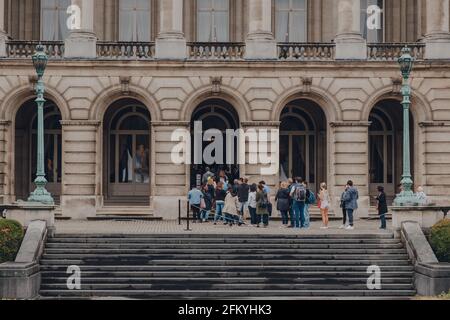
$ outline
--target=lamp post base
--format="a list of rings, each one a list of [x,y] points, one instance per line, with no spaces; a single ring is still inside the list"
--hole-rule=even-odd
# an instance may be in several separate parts
[[[420,200],[414,192],[410,191],[402,191],[399,195],[398,193],[396,197],[394,200],[394,206],[403,207],[419,206],[420,204]]]
[[[47,205],[54,205],[54,200],[49,192],[44,188],[39,188],[38,186],[35,191],[31,193],[29,199],[28,197],[28,202],[37,203],[41,203]]]

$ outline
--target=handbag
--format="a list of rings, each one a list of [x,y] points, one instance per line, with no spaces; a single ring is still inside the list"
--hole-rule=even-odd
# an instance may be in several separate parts
[[[200,206],[201,209],[205,209],[206,208],[206,204],[204,199],[202,197],[201,201]]]
[[[317,197],[317,203],[319,210],[321,207],[321,202],[319,194]]]

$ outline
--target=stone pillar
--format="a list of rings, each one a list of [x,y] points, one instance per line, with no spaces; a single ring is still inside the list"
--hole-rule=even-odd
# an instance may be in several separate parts
[[[6,57],[6,42],[7,38],[5,20],[5,4],[6,0],[0,0],[0,57]]]
[[[367,59],[367,49],[366,40],[362,37],[360,29],[360,16],[361,12],[360,4],[360,0],[337,0],[337,7],[338,14],[337,23],[337,32],[335,40],[336,46],[336,60],[363,60]]]
[[[181,139],[177,140],[173,139],[172,134],[177,130],[190,139],[190,122],[178,121],[155,121],[151,123],[151,134],[152,144],[151,151],[152,155],[151,160],[151,202],[155,216],[167,219],[177,219],[178,215],[178,200],[182,199],[182,213],[184,217],[186,213],[186,198],[190,185],[190,162],[191,158],[188,155],[189,163],[184,162],[174,162],[172,158],[172,152],[176,146],[184,146],[186,150],[191,151],[190,141]]]
[[[273,197],[279,182],[279,133],[280,121],[252,121],[250,122],[241,122],[241,128],[245,136],[240,138],[241,142],[245,141],[245,163],[240,162],[240,175],[248,178],[251,183],[257,183],[260,181],[264,181],[269,185],[272,190]],[[267,146],[264,148],[264,140],[267,140]]]
[[[252,60],[259,59],[277,59],[277,45],[272,32],[272,0],[249,0],[249,32],[246,41],[246,59]]]
[[[98,188],[96,183],[97,167],[97,133],[100,122],[96,121],[73,120],[71,121],[61,121],[63,132],[63,159],[64,165],[63,169],[62,186],[61,207],[63,216],[68,216],[77,219],[85,219],[96,215],[96,209]]]
[[[368,164],[368,154],[369,150],[368,143],[368,131],[370,124],[369,122],[349,121],[344,121],[340,122],[334,122],[330,124],[331,128],[330,140],[331,146],[330,159],[329,163],[333,164],[331,170],[331,174],[334,178],[331,186],[330,192],[333,198],[333,207],[335,212],[339,211],[340,197],[348,180],[352,180],[359,191],[359,196],[357,217],[367,217],[369,214],[370,201],[369,197]]]
[[[450,43],[449,20],[449,0],[426,0],[426,20],[427,32],[425,37],[426,47],[426,59],[450,59]]]
[[[8,161],[7,153],[8,147],[8,136],[7,138],[9,127],[10,129],[11,122],[6,120],[0,120],[0,203],[8,203],[11,199],[9,198],[10,192],[7,181]]]
[[[65,58],[96,58],[96,48],[97,38],[94,32],[94,18],[95,14],[94,10],[95,6],[95,1],[89,0],[72,0],[72,5],[77,6],[80,10],[80,16],[77,17],[78,12],[75,8],[73,12],[76,17],[80,19],[79,24],[80,28],[72,30],[69,36],[65,41]]]
[[[186,40],[183,31],[183,0],[160,0],[159,6],[160,10],[160,31],[156,40],[156,59],[161,59],[182,60],[187,58]]]

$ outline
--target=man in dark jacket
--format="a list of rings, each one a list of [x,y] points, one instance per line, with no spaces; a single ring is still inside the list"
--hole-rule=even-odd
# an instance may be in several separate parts
[[[239,204],[240,212],[241,216],[244,216],[244,212],[248,209],[249,191],[250,187],[248,184],[248,179],[244,178],[242,178],[240,184],[238,185],[237,192]]]
[[[358,207],[358,203],[357,202],[359,198],[359,194],[357,189],[354,186],[352,181],[350,180],[347,184],[343,199],[344,201],[344,205],[347,212],[349,225],[345,228],[348,230],[353,230],[354,228],[354,211],[359,208]]]
[[[377,207],[381,222],[381,226],[380,229],[386,229],[386,215],[388,211],[386,196],[385,192],[384,191],[384,187],[378,185],[377,189],[379,193],[376,199],[377,201]]]

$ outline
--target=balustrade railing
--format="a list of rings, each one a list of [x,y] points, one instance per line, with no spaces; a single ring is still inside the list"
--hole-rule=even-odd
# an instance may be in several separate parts
[[[245,43],[187,43],[187,49],[188,59],[193,60],[243,60],[245,52]]]
[[[368,61],[396,61],[401,55],[402,49],[406,46],[411,49],[411,55],[417,60],[423,60],[425,52],[425,43],[372,43],[367,45],[368,51]]]
[[[6,47],[7,56],[10,58],[31,58],[36,51],[37,45],[41,44],[44,46],[46,54],[48,55],[50,59],[60,59],[64,57],[64,41],[23,41],[12,40],[7,42]]]
[[[138,60],[153,59],[155,55],[155,44],[152,42],[97,42],[97,57],[101,59],[124,60]]]
[[[309,61],[329,61],[334,60],[335,45],[332,43],[278,43],[278,58],[281,60]]]

